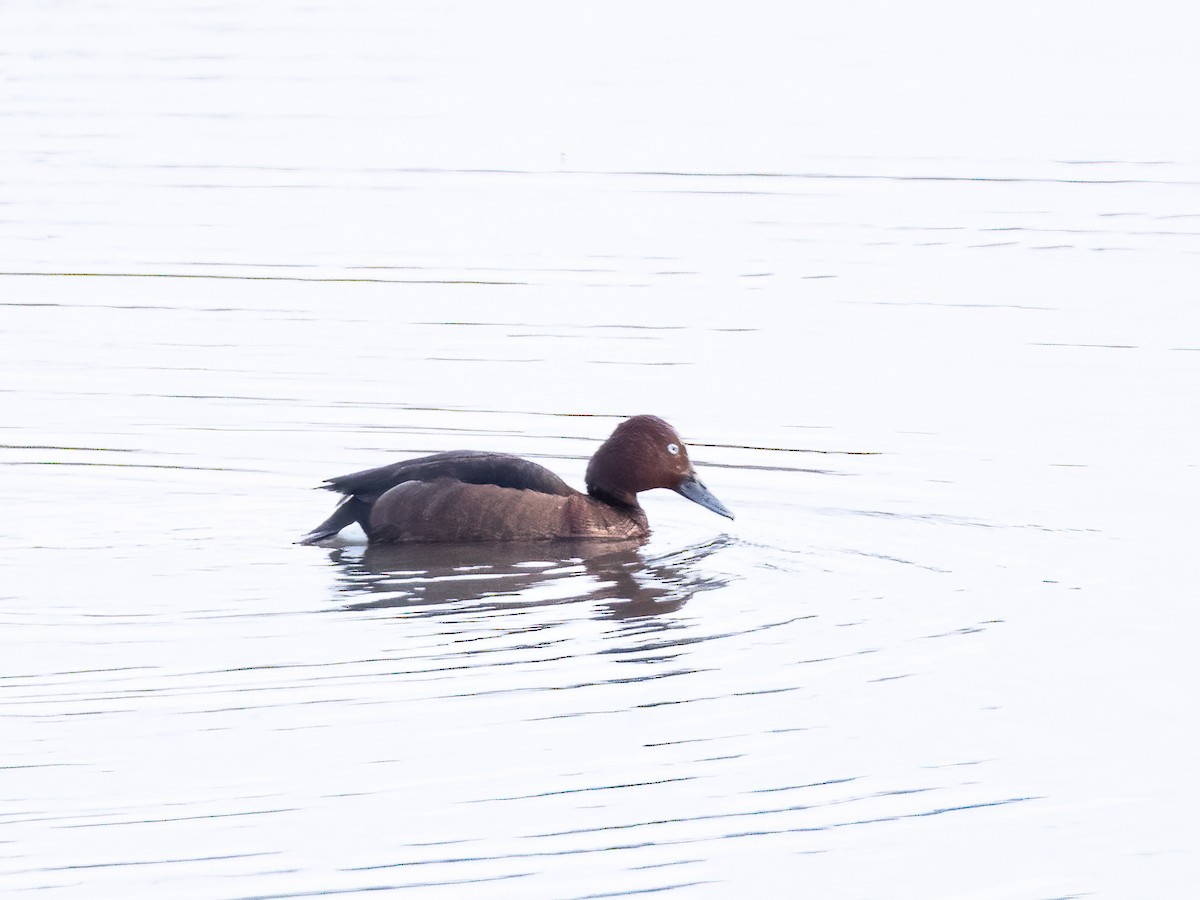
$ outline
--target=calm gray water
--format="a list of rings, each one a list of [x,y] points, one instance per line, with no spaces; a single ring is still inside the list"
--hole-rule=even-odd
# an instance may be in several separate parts
[[[1199,878],[1194,569],[1200,343],[1200,125],[1184,111],[1200,75],[1193,20],[1061,6],[967,13],[955,6],[829,10],[616,5],[603,11],[547,4],[13,3],[3,9],[0,177],[0,895],[47,898],[269,898],[365,895],[575,898],[631,895],[958,898],[1187,897]],[[643,546],[301,547],[291,543],[331,509],[321,479],[425,452],[468,447],[522,453],[580,485],[588,456],[622,418],[648,411],[678,426],[707,485],[739,516],[733,524],[666,492],[644,498],[655,534]]]

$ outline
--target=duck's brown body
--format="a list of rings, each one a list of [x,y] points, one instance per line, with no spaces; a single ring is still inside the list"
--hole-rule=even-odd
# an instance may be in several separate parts
[[[303,538],[301,543],[314,543],[333,536],[348,525],[358,521],[373,543],[461,542],[578,539],[636,540],[649,534],[648,519],[637,501],[638,492],[658,487],[670,488],[722,515],[733,517],[696,478],[681,439],[665,421],[652,416],[639,416],[622,423],[594,455],[587,470],[588,494],[573,489],[546,468],[513,455],[455,450],[327,480],[326,487],[347,495],[331,517]]]
[[[576,491],[564,496],[483,484],[469,484],[445,478],[429,482],[409,482],[388,490],[373,506],[367,531],[371,540],[390,543],[549,540],[564,538],[597,538],[616,539],[641,538],[649,534],[647,517],[640,507],[616,507]]]

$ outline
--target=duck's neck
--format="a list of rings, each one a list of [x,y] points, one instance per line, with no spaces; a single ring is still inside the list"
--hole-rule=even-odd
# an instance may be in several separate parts
[[[588,485],[588,495],[602,503],[620,509],[641,512],[641,507],[637,500],[636,494],[615,490],[610,490],[594,485]]]

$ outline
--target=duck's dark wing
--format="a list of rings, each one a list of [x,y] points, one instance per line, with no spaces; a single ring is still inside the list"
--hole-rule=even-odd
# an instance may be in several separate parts
[[[413,481],[429,482],[444,478],[470,484],[492,485],[553,495],[566,496],[577,493],[551,471],[540,465],[512,455],[479,451],[449,451],[328,479],[321,487],[344,494],[345,498],[328,519],[301,539],[300,543],[313,543],[335,535],[345,527],[357,521],[365,525],[374,502],[388,490],[402,483]]]
[[[364,499],[374,499],[396,485],[410,481],[432,481],[444,478],[472,484],[485,484],[557,495],[569,495],[575,492],[556,475],[545,467],[513,455],[478,451],[450,451],[327,479],[323,487],[345,494],[358,496]]]

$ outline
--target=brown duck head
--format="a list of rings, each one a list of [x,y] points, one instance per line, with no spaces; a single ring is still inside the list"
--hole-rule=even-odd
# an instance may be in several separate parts
[[[698,479],[689,458],[687,449],[675,429],[662,419],[649,415],[638,415],[621,423],[590,459],[586,475],[587,492],[597,499],[616,505],[637,506],[636,494],[659,487],[672,490],[714,512],[731,519],[733,515]]]

